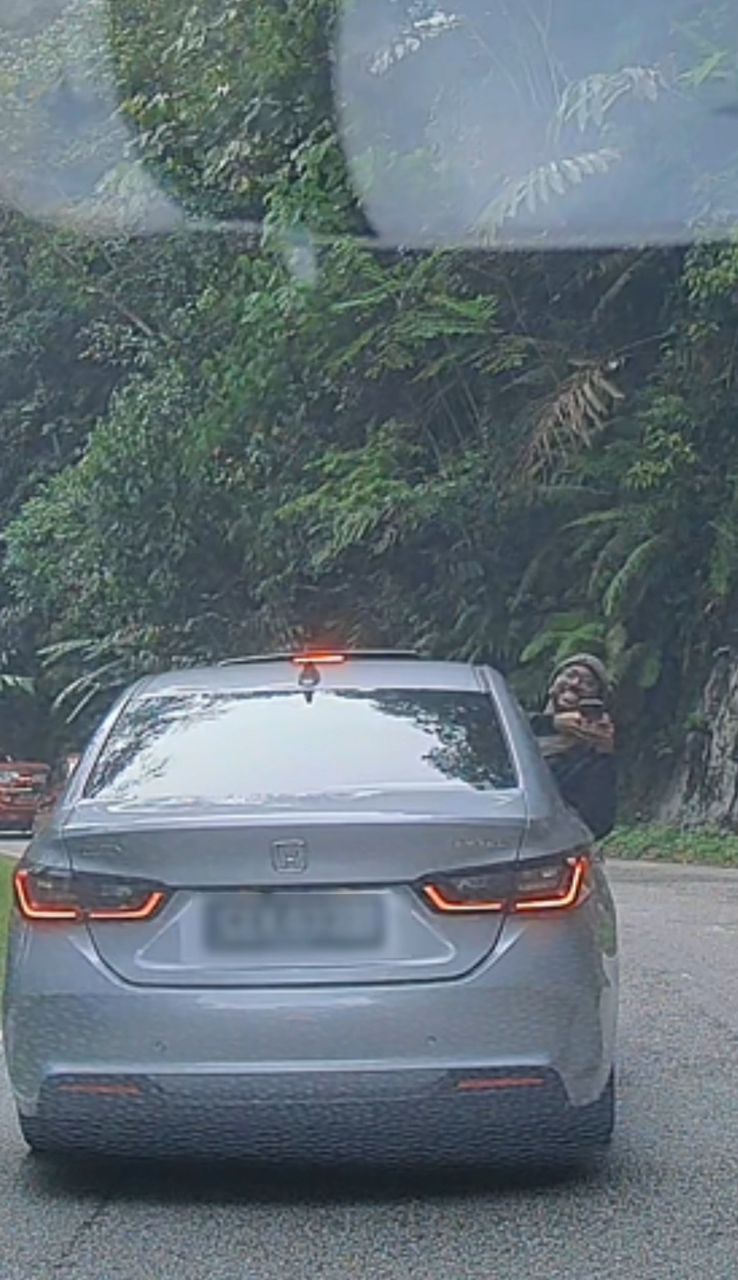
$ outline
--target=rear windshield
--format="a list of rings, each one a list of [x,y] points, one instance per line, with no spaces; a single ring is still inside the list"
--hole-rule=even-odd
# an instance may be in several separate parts
[[[89,778],[85,795],[111,801],[151,802],[203,799],[211,801],[265,803],[276,798],[328,794],[371,788],[447,788],[486,791],[516,787],[516,778],[491,697],[483,694],[431,690],[384,690],[378,691],[320,690],[309,696],[303,690],[213,693],[193,691],[142,698],[123,714]]]

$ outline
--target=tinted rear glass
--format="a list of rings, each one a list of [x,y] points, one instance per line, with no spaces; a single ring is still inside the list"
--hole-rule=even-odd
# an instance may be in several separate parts
[[[302,691],[264,691],[244,693],[205,693],[194,691],[141,699],[124,713],[88,780],[86,795],[112,801],[150,802],[199,798],[211,800],[259,802],[282,796],[332,793],[366,787],[461,788],[483,791],[515,787],[516,778],[491,698],[481,693],[405,689],[373,691],[318,690],[311,698]]]

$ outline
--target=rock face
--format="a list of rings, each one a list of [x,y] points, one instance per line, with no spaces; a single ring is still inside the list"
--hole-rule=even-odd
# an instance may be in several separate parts
[[[727,827],[738,830],[738,652],[723,649],[716,655],[712,671],[703,691],[695,720],[697,727],[687,734],[684,752],[658,810],[658,820],[690,826],[707,825]]]

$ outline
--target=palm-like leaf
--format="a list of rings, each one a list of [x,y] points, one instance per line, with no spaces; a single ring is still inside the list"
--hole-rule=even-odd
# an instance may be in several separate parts
[[[509,181],[498,196],[487,206],[478,220],[477,229],[484,242],[493,243],[504,224],[514,219],[524,209],[533,214],[555,196],[562,196],[589,177],[607,174],[622,158],[620,150],[609,146],[561,158],[553,159],[536,167],[523,177]]]
[[[605,639],[605,626],[600,620],[589,618],[582,621],[581,617],[577,623],[568,628],[549,625],[537,634],[524,650],[520,660],[523,665],[534,663],[546,656],[551,664],[556,664],[580,651],[601,648]]]
[[[419,52],[427,42],[461,26],[461,19],[456,15],[438,10],[429,17],[416,19],[397,33],[389,42],[376,51],[369,64],[370,75],[382,76],[408,57]]]
[[[125,632],[114,632],[102,637],[83,637],[57,643],[41,650],[40,655],[46,668],[51,669],[72,663],[81,673],[65,683],[54,701],[54,710],[65,710],[68,723],[73,723],[98,696],[115,692],[137,676],[156,667],[157,661],[151,649],[151,631],[132,629]]]
[[[32,678],[9,673],[0,673],[0,692],[17,692],[31,694],[35,691],[35,683]]]
[[[655,569],[660,574],[664,572],[669,559],[665,554],[668,550],[668,541],[664,535],[656,534],[641,541],[630,553],[611,581],[604,595],[603,606],[606,617],[613,618],[622,614],[642,597],[649,584],[650,570]]]
[[[574,123],[581,133],[591,127],[602,128],[609,113],[620,100],[630,95],[641,101],[655,102],[667,84],[660,67],[632,66],[611,74],[597,73],[568,85],[562,96],[556,113],[555,122],[557,131]]]
[[[546,402],[539,413],[523,459],[525,472],[535,477],[547,472],[562,456],[566,458],[572,450],[590,447],[596,435],[603,429],[616,407],[624,398],[624,394],[610,379],[608,366],[588,365],[576,370]]]

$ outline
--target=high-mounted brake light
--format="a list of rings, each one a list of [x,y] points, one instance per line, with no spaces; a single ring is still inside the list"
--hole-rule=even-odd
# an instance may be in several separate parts
[[[347,658],[345,654],[332,652],[318,652],[292,656],[291,660],[294,665],[301,666],[340,665],[346,662]]]
[[[72,873],[21,868],[15,872],[14,881],[16,900],[21,914],[26,920],[36,922],[103,922],[144,921],[152,918],[161,909],[167,894],[161,889],[138,883],[131,883],[103,876],[76,876]]]
[[[449,914],[546,912],[576,908],[591,894],[589,875],[591,868],[590,854],[581,854],[563,859],[559,858],[529,865],[500,867],[478,872],[444,876],[435,882],[423,884],[423,894],[436,911]]]

